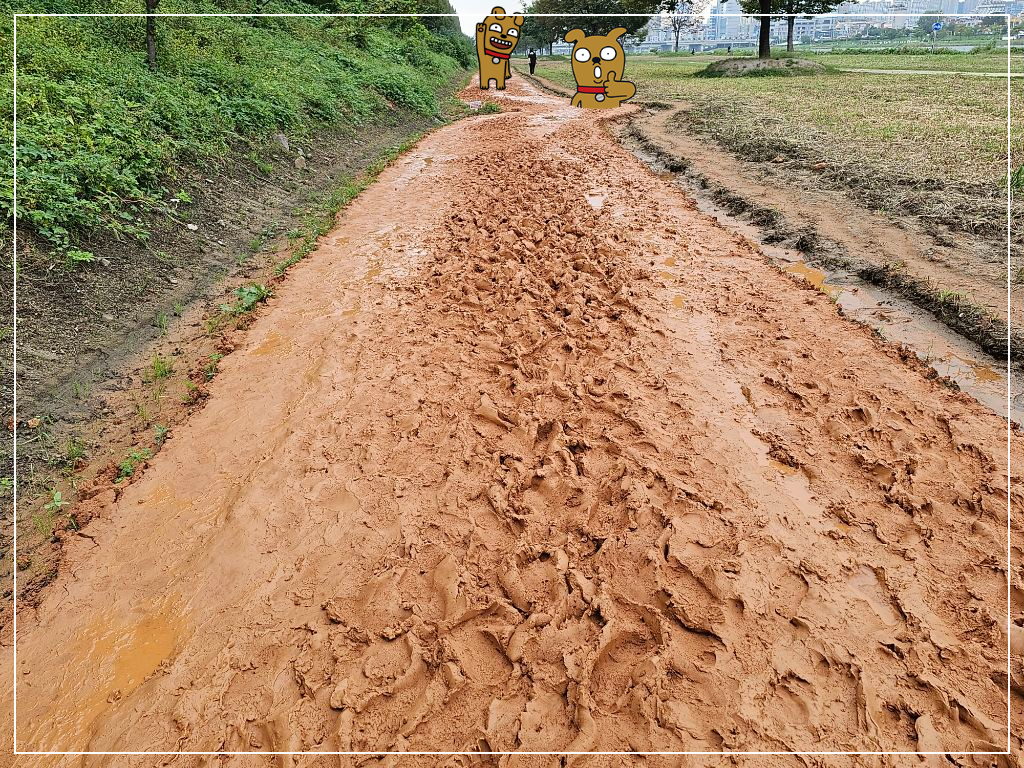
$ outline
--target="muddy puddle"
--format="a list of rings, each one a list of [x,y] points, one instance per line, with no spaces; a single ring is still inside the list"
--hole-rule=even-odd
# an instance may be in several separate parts
[[[683,188],[702,212],[758,245],[759,249],[784,271],[802,279],[834,300],[846,316],[873,327],[887,339],[906,345],[939,374],[956,382],[959,387],[1002,417],[1009,415],[1015,422],[1024,423],[1024,376],[1007,366],[1006,361],[994,358],[973,342],[961,336],[936,320],[931,314],[908,301],[847,271],[832,271],[807,261],[799,251],[764,242],[761,231],[752,224],[731,214],[708,197],[705,191],[681,174],[667,170],[655,157],[628,141],[627,147],[661,177]]]

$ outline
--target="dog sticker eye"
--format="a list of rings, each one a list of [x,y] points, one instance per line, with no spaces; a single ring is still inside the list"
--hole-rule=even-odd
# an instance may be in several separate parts
[[[489,26],[490,31],[494,31],[500,33],[502,32],[502,25],[496,23]]]
[[[589,50],[585,48],[578,48],[574,53],[574,59],[580,62],[585,62],[591,58],[591,54]]]
[[[611,60],[615,58],[617,54],[616,50],[611,47],[604,47],[600,53],[600,58],[604,60]]]
[[[513,28],[508,30],[507,34],[510,36],[514,37],[518,37],[518,31]]]

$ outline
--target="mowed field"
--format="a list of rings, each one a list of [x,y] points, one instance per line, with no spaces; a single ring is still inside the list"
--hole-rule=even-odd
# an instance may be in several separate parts
[[[822,76],[703,79],[694,75],[720,56],[635,56],[627,61],[626,77],[637,84],[637,101],[690,102],[689,116],[694,128],[755,160],[759,153],[809,155],[835,166],[873,164],[896,175],[1005,186],[1006,162],[1007,82],[1000,77],[882,74],[835,71]],[[807,57],[837,69],[922,70],[969,72],[1006,72],[1007,56],[1003,51],[988,51],[975,54],[822,54]],[[1024,82],[1011,82],[1012,110],[1023,117],[1013,126],[1012,138],[1018,165],[1024,161]],[[574,83],[569,61],[540,61],[537,74],[569,89]],[[1024,56],[1013,55],[1013,68],[1024,72]]]

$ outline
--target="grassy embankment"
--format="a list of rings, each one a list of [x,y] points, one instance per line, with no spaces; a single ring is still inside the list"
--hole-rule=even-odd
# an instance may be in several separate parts
[[[90,258],[75,247],[80,234],[99,229],[145,240],[144,215],[156,212],[171,216],[188,207],[188,195],[175,186],[182,167],[222,158],[279,131],[299,141],[325,126],[356,128],[396,105],[427,116],[438,113],[437,94],[470,59],[472,52],[464,38],[431,34],[419,24],[401,20],[388,25],[363,20],[206,18],[159,19],[158,26],[158,68],[153,72],[146,66],[139,18],[22,18],[18,30],[19,220],[46,240],[58,255],[75,264]],[[250,8],[224,3],[163,1],[160,13],[246,11]],[[96,3],[68,3],[68,11],[138,12],[137,2]],[[0,197],[0,214],[10,219],[10,155],[0,160],[5,192]],[[260,12],[317,12],[317,8],[293,2],[268,4]],[[11,143],[10,103],[3,103],[0,143]],[[0,57],[11,58],[11,35],[0,33]],[[0,74],[0,86],[10,92],[12,73]]]

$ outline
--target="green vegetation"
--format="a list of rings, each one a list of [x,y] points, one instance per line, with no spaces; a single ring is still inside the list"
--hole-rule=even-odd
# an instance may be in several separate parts
[[[151,458],[152,454],[150,450],[145,448],[133,449],[118,465],[118,473],[115,482],[119,482],[132,476],[139,465]]]
[[[218,371],[218,366],[221,359],[223,359],[223,354],[218,353],[214,353],[209,356],[209,361],[204,369],[204,374],[207,381],[211,381],[216,375]]]
[[[249,312],[258,304],[264,301],[272,295],[272,291],[262,284],[252,283],[238,288],[233,292],[237,300],[232,304],[222,304],[220,308],[225,314],[236,316]]]
[[[161,18],[156,28],[157,66],[153,71],[146,64],[144,18],[21,18],[18,24],[18,215],[72,265],[91,261],[74,247],[84,233],[95,230],[146,240],[148,215],[158,214],[182,219],[190,200],[186,167],[224,158],[241,143],[257,155],[277,131],[302,139],[321,127],[352,128],[401,107],[425,116],[439,113],[437,92],[474,58],[469,40],[450,29],[433,32],[412,19],[308,18]],[[253,11],[229,0],[163,0],[161,13]],[[61,2],[60,12],[140,12],[141,3],[124,0],[101,4],[88,0]],[[11,4],[0,4],[0,55],[11,60]],[[271,0],[258,8],[263,13],[324,11],[293,0]],[[11,216],[11,167],[0,168],[8,188],[0,195],[0,213]],[[5,102],[0,142],[11,143],[10,102]],[[390,10],[392,5],[360,2],[351,9],[339,4],[334,10]],[[10,91],[12,73],[4,72],[0,86]],[[31,2],[17,5],[20,12],[33,11]],[[37,10],[54,11],[51,3]]]
[[[166,358],[158,354],[154,356],[149,367],[149,376],[151,381],[158,381],[167,378],[173,371],[173,364]]]

